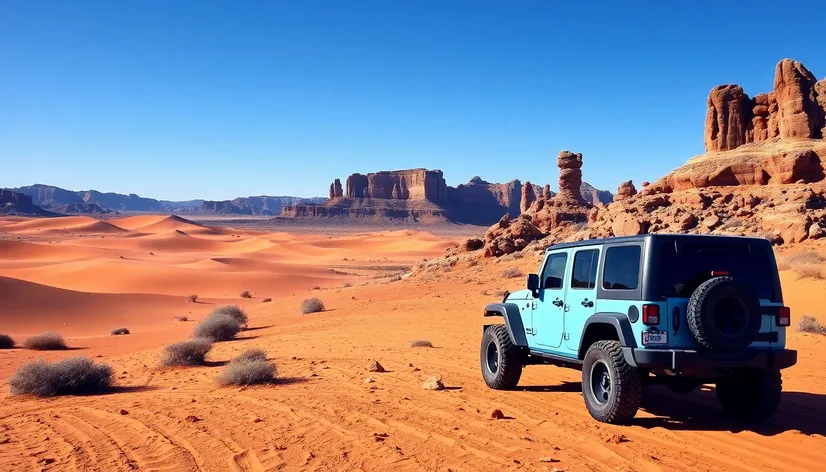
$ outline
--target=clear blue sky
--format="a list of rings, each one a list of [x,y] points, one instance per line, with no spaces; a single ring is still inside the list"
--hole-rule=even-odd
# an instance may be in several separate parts
[[[556,155],[562,148],[584,153],[584,180],[613,192],[622,180],[654,180],[703,150],[703,126],[707,92],[718,83],[739,83],[751,95],[771,90],[775,63],[787,56],[801,61],[821,79],[826,72],[822,9],[815,2],[713,1],[439,1],[433,0],[327,1],[81,1],[3,0],[0,11],[0,188],[42,182],[75,190],[92,188],[166,199],[223,199],[256,194],[325,195],[331,180],[351,173],[417,167],[442,168],[449,184],[456,185],[477,174],[490,181],[525,180],[557,186]]]

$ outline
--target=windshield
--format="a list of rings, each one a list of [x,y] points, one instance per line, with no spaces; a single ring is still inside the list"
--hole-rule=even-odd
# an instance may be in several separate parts
[[[679,243],[679,253],[674,243],[662,244],[660,258],[661,289],[664,297],[689,297],[698,286],[712,277],[712,271],[726,273],[753,291],[758,298],[775,299],[774,286],[776,267],[769,255],[767,249],[756,244],[750,244],[746,241],[733,243],[712,243],[706,242],[697,243]]]

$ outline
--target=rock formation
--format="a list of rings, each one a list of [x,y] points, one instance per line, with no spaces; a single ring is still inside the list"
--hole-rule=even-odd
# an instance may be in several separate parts
[[[343,196],[342,186],[340,179],[336,178],[330,187],[329,196],[330,199],[338,198]]]
[[[581,194],[580,188],[582,185],[582,155],[569,152],[570,151],[561,151],[558,156],[557,161],[560,171],[560,175],[558,180],[559,192],[555,198],[559,201],[577,205],[581,205],[586,203]]]
[[[367,193],[368,183],[368,176],[357,173],[354,173],[347,177],[346,182],[346,196],[352,198],[369,198],[369,193]]]
[[[31,196],[5,189],[0,189],[0,215],[23,216],[62,216],[57,213],[47,211],[34,204]]]
[[[552,197],[552,193],[550,189],[550,184],[546,184],[543,188],[542,192],[541,197],[545,199],[550,199],[548,198]]]
[[[583,181],[580,188],[580,192],[584,200],[594,205],[603,204],[607,204],[613,201],[613,195],[610,191],[597,189],[586,182]]]
[[[536,195],[534,191],[533,187],[530,182],[526,182],[526,184],[522,188],[520,204],[520,212],[523,213],[527,211],[530,206],[536,199]]]
[[[799,62],[784,58],[776,65],[773,92],[757,95],[751,100],[739,85],[723,85],[712,88],[708,98],[705,131],[706,152],[733,150],[745,144],[779,138],[797,138],[822,139],[826,128],[826,79],[817,82],[816,77]]]
[[[637,191],[631,180],[629,180],[620,184],[616,193],[613,198],[613,201],[620,201],[637,194]]]

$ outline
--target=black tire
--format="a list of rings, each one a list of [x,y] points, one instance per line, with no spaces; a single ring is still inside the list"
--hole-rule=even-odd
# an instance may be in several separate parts
[[[778,408],[782,393],[782,378],[779,371],[770,372],[755,370],[737,370],[732,375],[717,382],[717,396],[724,410],[740,420],[752,422],[764,421],[772,416]]]
[[[481,370],[485,382],[490,388],[500,390],[510,390],[516,387],[521,376],[523,364],[523,354],[519,347],[515,346],[512,341],[505,325],[494,325],[488,327],[484,332],[482,339],[480,352]]]
[[[590,346],[584,358],[582,373],[582,385],[583,395],[587,409],[593,418],[601,422],[615,424],[625,423],[634,418],[642,400],[642,380],[639,370],[628,364],[625,359],[618,341],[598,341]]]
[[[721,354],[743,352],[754,340],[762,323],[762,315],[758,298],[730,277],[714,277],[701,284],[692,294],[689,300],[686,311],[687,324],[700,349]]]

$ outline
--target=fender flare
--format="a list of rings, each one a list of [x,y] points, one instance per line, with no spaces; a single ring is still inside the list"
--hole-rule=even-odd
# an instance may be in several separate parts
[[[612,327],[616,331],[621,347],[636,348],[637,346],[630,320],[627,315],[619,313],[598,313],[588,318],[583,328],[578,351],[578,356],[581,360],[584,357],[585,351],[590,346],[584,345],[586,338],[585,334],[591,325],[607,325]]]
[[[505,324],[512,342],[515,346],[527,347],[528,345],[525,329],[521,317],[518,306],[513,303],[495,303],[486,305],[484,315],[485,317],[492,316],[500,316],[504,318]]]

